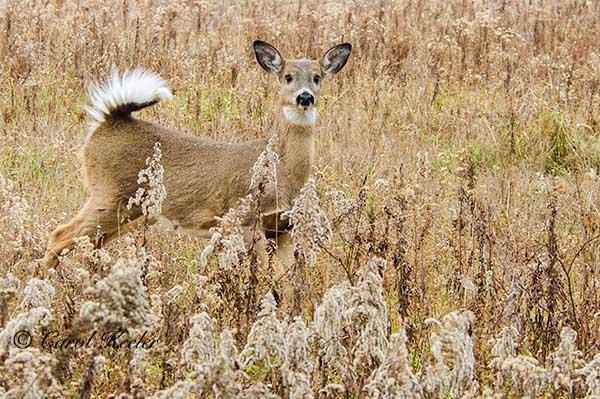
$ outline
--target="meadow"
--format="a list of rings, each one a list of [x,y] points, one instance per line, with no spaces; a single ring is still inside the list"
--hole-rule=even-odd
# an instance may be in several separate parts
[[[600,3],[583,0],[413,0],[176,1],[0,0],[0,398],[600,398]],[[277,82],[258,67],[251,46],[256,38],[274,44],[286,58],[318,58],[333,45],[349,41],[354,47],[347,66],[336,76],[324,81],[318,120],[315,164],[311,181],[296,205],[295,263],[281,275],[271,247],[268,264],[259,264],[254,247],[231,254],[226,246],[147,225],[98,250],[84,237],[55,269],[41,265],[49,232],[75,214],[86,198],[77,154],[87,134],[89,119],[84,110],[89,83],[107,78],[113,66],[120,71],[140,66],[159,73],[173,90],[174,98],[137,113],[136,117],[210,138],[233,142],[265,137],[278,109]],[[111,341],[111,331],[158,340],[145,349]],[[237,238],[239,223],[234,210],[219,228],[222,237]],[[92,345],[66,345],[95,334]],[[21,330],[31,334],[32,342],[16,337]]]

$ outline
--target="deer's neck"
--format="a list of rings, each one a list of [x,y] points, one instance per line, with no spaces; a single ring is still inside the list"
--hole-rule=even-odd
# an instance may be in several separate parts
[[[314,108],[311,113],[305,115],[294,112],[295,110],[287,107],[283,107],[281,114],[276,120],[273,133],[278,136],[277,143],[278,154],[280,158],[279,177],[280,183],[283,183],[290,192],[293,199],[305,183],[309,176],[312,168],[314,156],[315,138],[313,130],[313,124],[316,117],[316,111]]]

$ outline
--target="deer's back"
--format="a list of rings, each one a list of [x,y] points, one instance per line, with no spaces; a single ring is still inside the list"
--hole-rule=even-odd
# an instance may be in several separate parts
[[[251,178],[251,168],[266,145],[267,139],[261,139],[240,143],[225,143],[194,136],[162,127],[151,123],[131,119],[112,121],[101,126],[92,133],[82,150],[82,157],[87,188],[93,196],[106,196],[126,202],[138,188],[137,177],[140,170],[146,167],[146,159],[152,155],[154,143],[160,142],[162,153],[161,163],[164,168],[164,182],[168,197],[163,204],[163,213],[177,215],[194,212],[196,208],[204,208],[217,215],[236,205],[239,198],[247,194]]]

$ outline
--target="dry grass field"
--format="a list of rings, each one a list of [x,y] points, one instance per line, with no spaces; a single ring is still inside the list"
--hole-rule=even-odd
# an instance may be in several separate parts
[[[600,398],[600,2],[585,0],[416,0],[172,1],[0,0],[0,398]],[[136,117],[218,140],[237,141],[265,137],[278,109],[277,82],[258,67],[251,47],[256,38],[274,44],[286,58],[320,57],[327,48],[344,41],[354,44],[349,63],[338,75],[324,82],[319,113],[313,187],[306,187],[305,209],[295,226],[313,239],[296,238],[296,263],[282,275],[276,273],[278,259],[271,255],[269,265],[260,264],[252,247],[232,265],[218,260],[226,248],[205,249],[210,242],[151,226],[131,232],[99,250],[83,238],[54,270],[41,266],[49,232],[75,214],[86,198],[77,154],[87,134],[86,89],[90,82],[105,79],[113,66],[121,70],[140,66],[159,73],[173,90],[174,98],[137,113]],[[220,228],[226,237],[236,236],[236,220],[226,220]]]

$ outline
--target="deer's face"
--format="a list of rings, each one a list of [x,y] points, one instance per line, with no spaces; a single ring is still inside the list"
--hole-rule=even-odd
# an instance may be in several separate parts
[[[316,109],[320,89],[323,78],[333,75],[343,68],[347,61],[351,51],[351,44],[342,44],[329,49],[320,61],[303,59],[286,61],[274,47],[262,41],[255,41],[254,48],[257,60],[263,69],[278,77],[281,86],[280,95],[284,115],[291,123],[301,125],[312,125],[316,118]]]
[[[284,64],[282,70],[279,74],[279,80],[281,85],[281,89],[280,93],[282,104],[289,107],[296,107],[302,111],[306,111],[310,108],[316,106],[318,96],[323,72],[321,66],[317,61],[309,60],[290,60]]]

